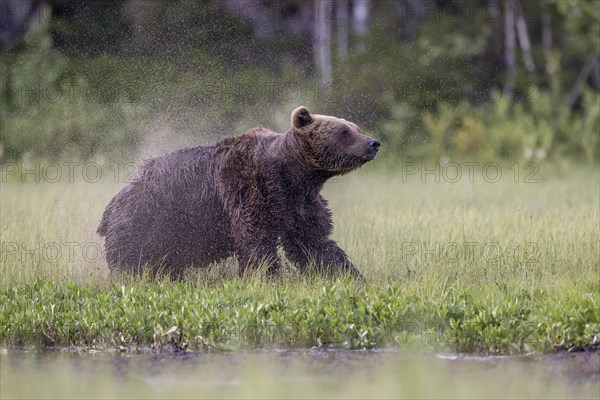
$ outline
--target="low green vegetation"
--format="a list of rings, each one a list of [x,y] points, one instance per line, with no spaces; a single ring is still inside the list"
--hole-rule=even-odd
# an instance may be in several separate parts
[[[99,182],[34,182],[31,176],[12,175],[2,185],[0,282],[0,340],[3,346],[77,346],[101,348],[148,346],[161,350],[331,346],[349,348],[396,347],[427,351],[453,351],[491,354],[544,353],[558,349],[591,348],[600,340],[599,221],[598,170],[540,165],[529,182],[523,166],[499,166],[503,176],[495,183],[474,166],[472,183],[464,165],[462,178],[452,184],[446,175],[420,174],[432,165],[407,164],[396,173],[363,171],[329,182],[324,190],[335,214],[335,238],[367,277],[364,285],[348,279],[327,280],[317,276],[301,276],[290,266],[276,282],[258,275],[243,279],[236,278],[233,258],[208,270],[190,274],[182,281],[109,275],[101,253],[102,240],[94,234],[104,206],[123,184],[103,180]]]

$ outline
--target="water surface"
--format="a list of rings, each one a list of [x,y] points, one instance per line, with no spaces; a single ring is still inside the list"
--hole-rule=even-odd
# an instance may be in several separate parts
[[[238,352],[172,353],[154,354],[150,351],[135,352],[103,351],[75,351],[68,349],[46,351],[3,349],[0,357],[1,399],[21,398],[457,398],[600,398],[600,352],[572,354],[566,353],[546,356],[486,357],[451,354],[423,355],[390,350],[355,351],[332,349],[278,350]]]

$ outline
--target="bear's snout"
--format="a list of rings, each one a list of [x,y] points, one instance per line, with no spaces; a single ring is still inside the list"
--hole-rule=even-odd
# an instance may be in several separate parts
[[[380,146],[380,142],[377,140],[371,140],[368,145],[371,150],[377,152]]]
[[[374,159],[378,151],[381,144],[378,140],[370,138],[369,139],[367,143],[366,154],[362,155],[362,159],[366,161],[369,161]]]

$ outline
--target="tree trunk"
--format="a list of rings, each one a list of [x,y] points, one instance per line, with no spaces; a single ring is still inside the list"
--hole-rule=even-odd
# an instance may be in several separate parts
[[[542,6],[542,42],[544,50],[549,50],[552,46],[552,35],[551,20],[551,16],[548,9],[548,4],[547,0],[542,0],[541,4]]]
[[[519,0],[514,0],[517,11],[516,25],[519,44],[522,51],[523,58],[525,66],[528,72],[532,73],[535,72],[535,67],[533,59],[531,52],[531,47],[528,34],[525,20],[523,16],[523,10],[520,4]]]
[[[342,60],[347,59],[348,54],[349,32],[349,4],[348,0],[337,0],[336,6],[337,38],[337,51],[338,57]]]
[[[31,25],[36,19],[40,20],[44,17],[43,13],[45,4],[40,0],[22,0],[20,1],[14,1],[0,2],[0,41],[6,44],[7,48],[10,49],[25,35]]]
[[[415,39],[418,25],[426,20],[426,10],[430,10],[432,5],[425,0],[395,0],[393,4],[403,23],[403,29],[402,36],[404,40],[410,41]]]
[[[545,63],[545,70],[547,75],[551,82],[554,76],[554,73],[556,69],[552,57],[552,51],[551,53],[553,39],[552,38],[551,17],[550,13],[548,9],[548,0],[541,0],[542,12],[542,47]]]
[[[505,62],[506,76],[503,91],[504,96],[512,96],[514,81],[514,77],[516,69],[515,50],[516,39],[515,34],[515,0],[505,0]]]
[[[596,67],[597,61],[596,57],[592,56],[589,56],[583,66],[578,76],[575,84],[568,97],[566,101],[566,105],[571,109],[575,103],[582,93],[586,82],[588,78],[592,73]]]
[[[371,0],[354,0],[353,5],[353,11],[352,15],[353,23],[353,27],[355,32],[359,38],[357,41],[357,52],[364,52],[365,48],[361,38],[365,36],[369,33],[369,29],[368,22],[371,5]]]
[[[320,0],[314,2],[315,11],[314,34],[314,53],[317,76],[317,80],[319,88],[328,92],[331,84],[332,76],[331,43],[331,29],[333,5],[333,1],[324,1]]]
[[[600,59],[597,57],[595,57],[595,64],[594,66],[591,74],[592,78],[593,86],[595,90],[599,90],[600,88]]]

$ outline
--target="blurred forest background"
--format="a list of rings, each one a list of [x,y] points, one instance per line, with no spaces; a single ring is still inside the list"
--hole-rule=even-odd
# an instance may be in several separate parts
[[[300,103],[321,114],[331,114],[352,120],[383,142],[382,157],[389,163],[410,160],[479,160],[570,159],[594,164],[600,159],[600,1],[594,0],[243,0],[2,0],[0,12],[0,160],[49,159],[115,160],[156,155],[185,146],[211,143],[223,135],[239,134],[258,124],[283,132],[288,129],[290,111]]]

